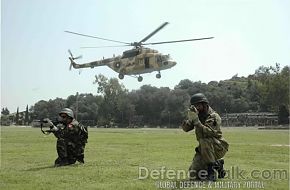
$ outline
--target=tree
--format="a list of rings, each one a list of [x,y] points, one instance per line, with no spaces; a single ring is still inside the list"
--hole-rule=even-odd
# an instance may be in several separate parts
[[[115,124],[119,126],[148,125],[155,126],[159,125],[176,126],[181,122],[185,115],[184,111],[188,108],[190,97],[194,94],[200,92],[204,93],[208,99],[212,107],[220,114],[224,113],[259,112],[276,112],[279,116],[279,124],[286,120],[287,109],[289,115],[289,65],[281,69],[279,63],[274,67],[266,67],[262,66],[257,69],[254,74],[247,77],[239,77],[236,75],[228,80],[218,81],[211,81],[207,84],[200,81],[194,82],[187,79],[182,80],[175,86],[173,90],[167,87],[162,87],[158,88],[150,85],[144,85],[136,90],[129,91],[115,78],[108,79],[103,75],[98,75],[93,83],[97,85],[98,95],[89,94],[78,94],[69,96],[65,99],[58,98],[46,101],[42,100],[38,102],[30,108],[31,118],[37,119],[46,118],[54,118],[62,108],[67,107],[77,111],[78,120],[88,125],[102,125]],[[2,114],[7,113],[6,109],[2,109]],[[17,112],[18,117],[17,121],[21,118]],[[284,107],[279,106],[284,104]]]
[[[109,79],[100,73],[97,77],[96,75],[95,78],[94,84],[98,84],[98,88],[97,92],[103,95],[104,99],[100,107],[100,116],[101,116],[100,120],[100,124],[103,125],[107,124],[111,122],[115,123],[116,122],[120,122],[120,116],[122,113],[120,110],[120,106],[118,106],[119,102],[120,102],[122,97],[128,92],[125,88],[124,85],[119,83],[118,79],[114,78]]]
[[[1,114],[4,115],[9,115],[10,113],[10,112],[7,107],[3,108],[2,109]]]
[[[38,119],[49,118],[49,114],[50,115],[48,110],[48,106],[49,106],[47,101],[41,100],[40,100],[31,107],[32,117],[34,119]]]
[[[256,87],[258,90],[260,99],[259,100],[261,111],[271,111],[278,112],[278,109],[279,105],[283,104],[285,105],[289,105],[289,66],[285,66],[282,70],[281,72],[280,68],[280,64],[276,63],[276,67],[271,67],[273,66],[267,67],[261,66],[255,73],[255,75],[250,77],[257,81]]]
[[[183,80],[181,80],[178,85],[175,86],[174,89],[179,89],[186,90],[187,93],[191,96],[196,93],[202,92],[200,93],[202,93],[206,92],[207,88],[207,85],[206,84],[201,82],[202,81],[193,82],[187,79]]]
[[[231,109],[232,102],[233,100],[233,96],[229,93],[227,93],[228,90],[223,86],[219,83],[213,82],[209,82],[207,88],[207,89],[205,92],[205,94],[210,104],[217,112],[222,113],[226,112],[226,111]]]
[[[76,103],[77,99],[77,95],[71,95],[66,99],[65,106],[65,107],[69,107],[67,108],[71,107]]]
[[[131,122],[134,117],[136,113],[135,109],[135,105],[133,104],[132,103],[130,98],[128,94],[129,93],[123,93],[119,98],[117,104],[117,108],[119,111],[119,115],[118,113],[117,118],[116,120],[123,126],[130,126],[131,124]]]
[[[25,124],[28,124],[29,122],[29,116],[28,105],[26,106],[25,117],[25,121],[24,119]]]
[[[188,108],[189,107],[189,103],[190,97],[185,90],[177,89],[171,91],[170,92],[165,101],[165,107],[163,111],[161,113],[162,122],[170,127],[178,125],[185,117],[185,112]]]
[[[2,127],[3,126],[7,126],[11,125],[11,121],[8,116],[9,115],[1,115],[1,123],[0,121]]]
[[[17,107],[17,113],[16,111],[15,122],[17,126],[19,123],[19,107]]]
[[[278,117],[278,124],[282,124],[281,125],[285,124],[289,124],[289,107],[288,109],[286,105],[281,105],[279,106]]]
[[[49,118],[53,119],[56,118],[59,112],[65,105],[65,100],[60,98],[55,98],[57,99],[46,101],[42,100],[36,103],[31,109],[32,119],[38,119]]]
[[[78,93],[74,96],[69,96],[66,102],[67,107],[69,107],[73,109],[78,120],[87,125],[96,125],[99,118],[100,110],[100,106],[103,101],[103,98],[100,96],[94,96],[91,94],[78,94]]]
[[[129,93],[130,99],[133,105],[135,105],[136,115],[141,116],[142,116],[143,120],[143,124],[156,125],[154,126],[163,124],[162,123],[161,113],[165,108],[165,102],[170,92],[170,89],[166,87],[156,88],[158,87],[153,87],[150,85],[142,85],[139,90],[131,91],[133,92]]]

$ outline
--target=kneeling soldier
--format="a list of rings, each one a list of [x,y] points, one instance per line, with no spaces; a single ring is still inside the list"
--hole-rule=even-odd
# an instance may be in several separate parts
[[[58,157],[55,161],[55,167],[62,166],[73,164],[77,161],[84,164],[84,153],[85,145],[87,142],[88,137],[88,133],[87,128],[82,125],[75,119],[74,120],[74,115],[72,110],[68,108],[63,108],[59,113],[59,119],[61,124],[54,126],[50,121],[51,126],[51,130],[57,139],[56,149],[57,148]]]

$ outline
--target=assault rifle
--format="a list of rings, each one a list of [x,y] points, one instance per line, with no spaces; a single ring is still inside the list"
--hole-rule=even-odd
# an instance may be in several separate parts
[[[55,119],[51,120],[47,118],[46,119],[36,120],[35,121],[40,123],[40,129],[43,134],[48,135],[51,133],[55,132],[54,127],[61,123],[57,120],[59,119]],[[48,130],[44,130],[43,128],[45,125],[51,129]]]

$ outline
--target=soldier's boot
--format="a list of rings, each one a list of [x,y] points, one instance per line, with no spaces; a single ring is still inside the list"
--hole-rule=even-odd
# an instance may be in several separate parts
[[[67,159],[68,165],[74,164],[75,163],[77,159],[76,158],[73,154],[69,153]]]
[[[216,177],[215,171],[216,163],[215,162],[213,163],[208,164],[208,168],[207,171],[208,173],[207,178],[209,181],[213,181],[213,182],[217,180],[217,175]]]
[[[62,158],[58,157],[55,161],[55,165],[53,166],[58,167],[69,165],[69,163],[66,158]]]
[[[77,161],[83,164],[84,164],[84,155],[80,155],[77,157]]]
[[[55,160],[54,165],[55,167],[59,167],[61,160],[59,157]]]
[[[74,164],[76,161],[76,159],[74,158],[69,158],[68,161],[68,165]]]
[[[226,174],[226,171],[224,169],[224,160],[222,159],[220,159],[216,161],[217,168],[218,174],[218,178],[224,178]]]

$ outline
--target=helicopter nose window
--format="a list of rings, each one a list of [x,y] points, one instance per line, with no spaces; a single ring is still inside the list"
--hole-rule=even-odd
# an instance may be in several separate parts
[[[168,65],[168,62],[166,61],[162,63],[165,65]]]
[[[162,60],[168,60],[169,58],[169,56],[167,55],[163,55],[162,58]]]
[[[157,58],[157,62],[162,62],[162,57],[160,56],[155,57]]]

